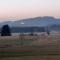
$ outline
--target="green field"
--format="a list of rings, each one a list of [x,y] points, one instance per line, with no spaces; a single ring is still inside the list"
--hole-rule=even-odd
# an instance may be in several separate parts
[[[0,60],[58,60],[56,59],[60,60],[60,35],[48,35],[50,36],[46,35],[42,35],[38,36],[31,36],[25,37],[27,36],[19,37],[0,37]],[[2,45],[2,49],[1,47]]]

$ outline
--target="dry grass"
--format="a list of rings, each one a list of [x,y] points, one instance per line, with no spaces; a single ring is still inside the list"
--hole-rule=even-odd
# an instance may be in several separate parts
[[[14,57],[4,58],[0,60],[60,60],[60,56],[25,56],[23,57]]]
[[[60,60],[60,34],[55,34],[57,35],[53,34],[49,35],[49,36],[45,34],[42,34],[38,36],[17,36],[11,37],[13,36],[9,37],[0,37],[0,44],[9,44],[13,44],[13,46],[9,48],[5,48],[1,49],[0,47],[0,54],[4,53],[2,54],[6,54],[1,56],[9,56],[11,57],[6,57],[2,59],[0,59],[1,60]],[[26,46],[23,42],[24,40],[24,42],[27,41],[31,41],[31,44],[27,44]],[[20,44],[18,44],[22,41],[23,45],[22,43],[22,45]],[[11,56],[16,56],[14,57]],[[21,41],[21,39],[22,39],[22,40]],[[7,42],[8,43],[6,43],[6,42]],[[17,58],[17,56],[18,56],[18,57]],[[1,52],[2,52],[2,53],[1,53]]]

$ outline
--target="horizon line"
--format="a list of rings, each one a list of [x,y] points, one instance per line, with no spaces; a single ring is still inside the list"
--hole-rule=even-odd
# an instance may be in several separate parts
[[[35,16],[37,17],[33,17],[21,18],[11,18],[7,19],[9,18],[5,19],[0,19],[0,22],[9,22],[11,19],[11,21],[16,21],[29,19],[38,18],[42,18],[47,17],[45,18],[50,17],[48,18],[52,17],[50,18],[60,19],[60,17],[50,16]],[[6,21],[1,21],[4,20]],[[13,19],[14,20],[12,20],[12,19]]]

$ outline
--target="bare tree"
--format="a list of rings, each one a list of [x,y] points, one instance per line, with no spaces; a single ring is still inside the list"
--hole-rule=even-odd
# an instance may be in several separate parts
[[[47,31],[46,31],[48,35],[50,35],[50,31],[48,26],[47,29]]]

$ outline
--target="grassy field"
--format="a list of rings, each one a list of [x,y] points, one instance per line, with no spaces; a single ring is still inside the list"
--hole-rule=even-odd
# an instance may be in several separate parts
[[[10,37],[0,37],[0,60],[58,60],[56,59],[60,60],[60,35],[58,34],[53,34],[49,35],[49,36],[45,34],[42,34],[38,36],[22,36],[18,37],[20,36],[16,36],[12,37],[14,36]]]

